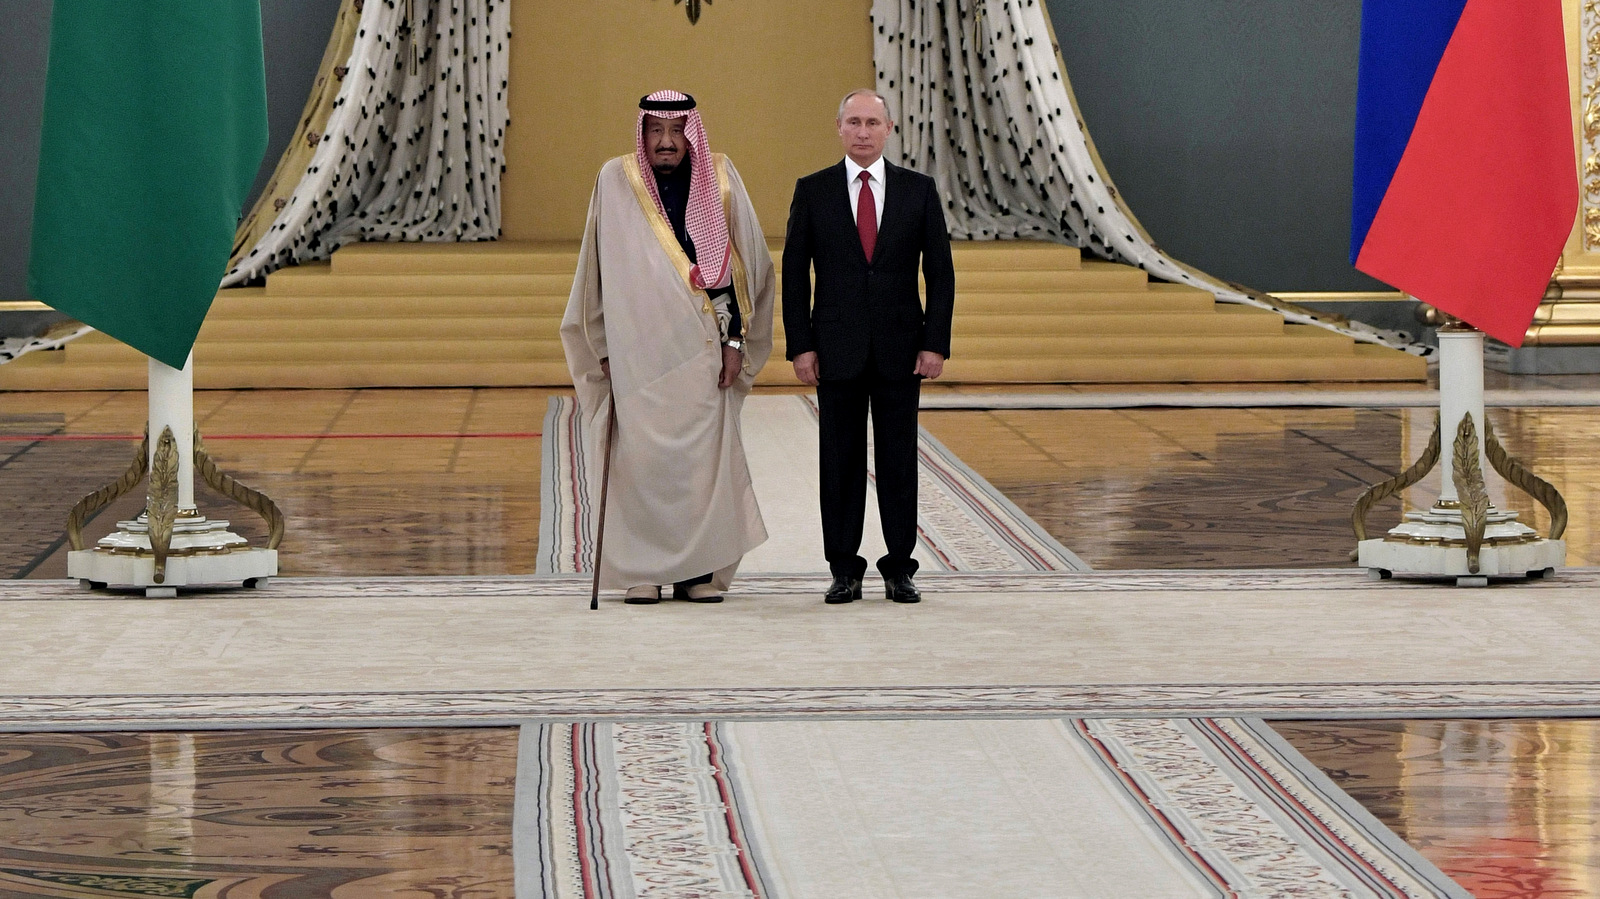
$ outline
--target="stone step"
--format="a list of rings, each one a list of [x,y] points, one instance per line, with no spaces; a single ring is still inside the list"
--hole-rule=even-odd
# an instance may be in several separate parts
[[[279,362],[196,364],[195,383],[197,389],[416,387],[481,387],[560,386],[571,384],[565,362],[484,362],[480,361],[348,363],[326,360],[310,364],[288,366]],[[41,365],[32,366],[0,365],[0,390],[146,390],[149,372],[141,357],[140,363]]]
[[[578,242],[511,242],[494,241],[465,243],[364,243],[348,245],[333,253],[330,272],[341,275],[377,274],[504,273],[536,274],[541,273],[565,274],[570,280],[576,269],[579,250]]]
[[[296,366],[335,361],[343,365],[368,363],[376,364],[412,361],[477,363],[555,361],[565,359],[558,339],[507,339],[479,336],[463,339],[414,338],[410,339],[323,339],[200,341],[193,348],[196,370],[205,366],[242,363]],[[124,361],[139,354],[120,342],[81,339],[67,349],[69,364]]]
[[[347,245],[334,253],[330,268],[333,274],[464,273],[574,273],[580,248],[577,241],[528,242],[499,241],[463,243],[362,243]],[[1074,247],[1042,242],[957,241],[952,244],[952,254],[959,271],[1060,271],[1081,269],[1081,251]],[[781,268],[782,240],[769,242],[775,265]]]

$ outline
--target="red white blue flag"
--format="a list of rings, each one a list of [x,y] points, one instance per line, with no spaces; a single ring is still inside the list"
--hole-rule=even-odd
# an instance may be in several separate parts
[[[1364,0],[1356,136],[1351,262],[1359,269],[1510,344],[1520,346],[1578,214],[1579,189],[1561,0]]]

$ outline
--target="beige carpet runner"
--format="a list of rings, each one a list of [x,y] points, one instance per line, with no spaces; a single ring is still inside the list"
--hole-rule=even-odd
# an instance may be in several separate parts
[[[1087,570],[1086,565],[923,429],[919,435],[919,505],[917,558],[924,571],[1032,571]],[[745,557],[740,574],[826,572],[818,507],[817,416],[813,398],[806,396],[751,396],[744,406],[742,434],[756,492],[770,539]],[[591,478],[586,466],[598,464],[581,450],[587,443],[574,398],[552,397],[543,427],[543,462],[541,480],[541,525],[538,570],[540,574],[589,572],[597,497],[577,488]],[[869,467],[869,488],[862,554],[871,561],[885,552]]]
[[[526,899],[688,897],[771,899],[988,899],[999,896],[1104,899],[1108,897],[1468,897],[1466,893],[1359,807],[1257,719],[1114,719],[557,723],[526,724],[520,746],[514,838],[518,897]]]

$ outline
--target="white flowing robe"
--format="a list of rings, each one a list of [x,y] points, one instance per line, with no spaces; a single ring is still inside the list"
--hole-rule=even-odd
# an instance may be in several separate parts
[[[714,585],[726,591],[744,554],[767,540],[740,436],[740,411],[756,375],[771,354],[775,283],[773,263],[749,197],[731,162],[713,153],[734,254],[732,274],[744,321],[744,369],[731,388],[717,388],[722,356],[719,328],[706,294],[689,286],[689,260],[645,189],[635,156],[613,158],[601,169],[589,207],[577,273],[561,328],[561,338],[584,418],[592,508],[598,509],[599,483],[610,404],[615,401],[618,427],[612,452],[600,583],[608,589],[677,582],[712,573]],[[611,381],[603,376],[600,359],[609,359]]]

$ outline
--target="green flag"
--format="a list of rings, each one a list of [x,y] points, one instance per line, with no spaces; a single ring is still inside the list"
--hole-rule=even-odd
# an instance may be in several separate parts
[[[267,145],[267,125],[259,0],[55,0],[29,273],[29,291],[38,299],[175,368],[182,368],[224,273],[238,217]]]

